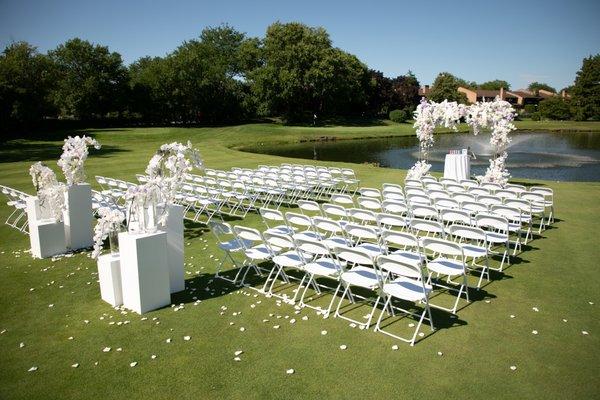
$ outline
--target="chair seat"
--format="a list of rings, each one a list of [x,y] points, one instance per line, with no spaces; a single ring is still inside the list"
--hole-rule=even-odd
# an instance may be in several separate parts
[[[326,239],[322,240],[322,243],[326,246],[331,249],[335,247],[345,246],[346,248],[349,244],[348,242],[345,238],[337,236],[333,236]]]
[[[501,244],[506,243],[508,239],[506,235],[494,232],[485,232],[486,238],[489,243],[497,244]]]
[[[419,254],[419,253],[402,250],[398,250],[391,253],[388,257],[396,261],[406,263],[410,265],[417,266],[421,265],[425,257]]]
[[[433,272],[448,276],[455,276],[464,274],[463,263],[454,260],[441,257],[433,260],[427,263],[427,269]]]
[[[377,274],[373,268],[358,266],[349,271],[342,273],[341,278],[344,281],[349,285],[372,289],[378,287],[379,283]]]
[[[229,251],[232,252],[237,251],[244,248],[252,246],[252,242],[248,240],[244,239],[232,239],[232,240],[225,242],[223,242],[219,243],[219,248],[225,251]]]
[[[319,241],[322,240],[322,236],[319,234],[314,232],[308,231],[304,231],[302,232],[296,233],[292,235],[294,240],[315,240]]]
[[[274,256],[272,262],[283,267],[294,267],[296,268],[302,266],[305,262],[303,257],[296,251],[290,251]]]
[[[290,235],[294,233],[294,229],[284,225],[280,225],[275,227],[270,228],[265,231],[267,233],[271,233],[283,235]]]
[[[361,249],[368,253],[370,256],[375,257],[385,253],[385,250],[378,245],[370,243],[363,243],[356,246],[355,247],[359,249]]]
[[[478,258],[486,256],[487,253],[487,249],[481,246],[478,246],[470,244],[463,244],[462,246],[464,255],[467,257],[474,258]]]
[[[246,257],[253,260],[266,260],[271,258],[271,254],[268,248],[263,244],[261,244],[246,250],[245,253]],[[273,246],[270,247],[275,251],[282,250],[278,248],[273,248]]]
[[[338,275],[340,268],[336,265],[335,261],[328,257],[322,257],[304,266],[304,270],[314,275],[332,277]]]
[[[383,286],[383,291],[387,294],[396,298],[414,302],[418,301],[425,300],[428,293],[432,291],[432,285],[425,284],[423,288],[423,283],[406,277],[400,277]]]

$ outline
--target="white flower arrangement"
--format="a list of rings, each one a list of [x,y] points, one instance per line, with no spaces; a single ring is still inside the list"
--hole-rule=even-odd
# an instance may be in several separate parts
[[[86,178],[84,168],[84,164],[88,156],[88,146],[92,146],[96,149],[100,149],[101,146],[95,139],[85,136],[80,137],[78,136],[68,138],[64,140],[63,151],[59,160],[58,163],[62,170],[68,185],[70,186],[84,182]]]
[[[468,107],[466,115],[466,120],[473,130],[475,136],[483,129],[489,129],[491,132],[490,144],[494,147],[496,155],[502,153],[506,148],[510,142],[509,133],[517,128],[512,124],[516,113],[511,104],[497,97],[492,102],[479,102]]]
[[[410,169],[407,173],[406,179],[414,179],[419,180],[428,173],[431,167],[431,164],[429,164],[424,160],[420,160],[415,163]]]
[[[501,185],[505,185],[508,181],[510,177],[510,173],[506,169],[505,165],[506,159],[508,155],[505,151],[499,156],[490,160],[490,165],[487,169],[485,175],[476,177],[480,183],[497,183]]]
[[[106,207],[102,207],[98,211],[99,218],[94,229],[94,249],[91,255],[93,258],[97,258],[100,254],[102,250],[103,241],[107,238],[111,231],[118,231],[125,219],[125,215],[120,211],[116,209],[111,209]]]
[[[37,193],[41,207],[45,208],[50,213],[50,217],[59,222],[63,220],[63,211],[65,208],[65,200],[64,195],[65,189],[65,185],[58,182],[55,173],[51,169],[39,161],[31,166],[29,172],[32,178],[32,181]]]

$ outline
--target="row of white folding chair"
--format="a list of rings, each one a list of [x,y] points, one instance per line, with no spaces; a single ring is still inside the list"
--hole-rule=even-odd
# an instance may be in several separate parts
[[[5,224],[14,228],[21,232],[28,233],[28,222],[26,210],[27,208],[26,200],[30,195],[16,189],[4,185],[0,185],[0,190],[6,198],[6,204],[13,209],[5,221]]]

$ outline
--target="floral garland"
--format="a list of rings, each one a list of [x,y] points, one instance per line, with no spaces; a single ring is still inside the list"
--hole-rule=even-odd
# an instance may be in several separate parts
[[[515,112],[510,103],[497,97],[491,102],[480,102],[467,106],[446,100],[438,103],[422,98],[414,114],[415,118],[414,128],[420,143],[420,160],[407,172],[407,179],[419,179],[427,173],[432,166],[426,162],[429,150],[434,144],[434,131],[437,126],[442,126],[456,131],[461,118],[465,118],[475,136],[483,129],[489,129],[491,133],[490,143],[495,148],[495,156],[484,176],[476,177],[482,182],[507,182],[510,175],[505,167],[507,155],[506,148],[510,142],[509,133],[517,128],[513,124]]]
[[[94,139],[86,136],[78,137],[80,136],[70,137],[64,140],[63,151],[59,160],[58,163],[62,170],[68,185],[70,186],[76,184],[83,183],[86,178],[84,170],[84,163],[88,156],[88,146],[92,146],[96,149],[100,149],[101,145]]]
[[[93,258],[97,258],[102,250],[103,241],[106,239],[111,231],[119,230],[122,224],[125,219],[125,215],[117,209],[112,209],[105,207],[101,207],[98,211],[99,218],[94,228],[94,249],[91,255]]]
[[[29,172],[32,178],[33,186],[35,187],[41,206],[50,212],[50,217],[59,222],[63,220],[63,211],[65,208],[65,200],[64,195],[65,189],[65,185],[58,182],[55,173],[51,169],[39,161],[31,166]]]

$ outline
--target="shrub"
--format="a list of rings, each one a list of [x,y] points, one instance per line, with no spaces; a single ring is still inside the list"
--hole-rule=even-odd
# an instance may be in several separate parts
[[[567,120],[571,118],[571,113],[570,106],[568,102],[559,97],[554,97],[543,100],[539,104],[539,111],[542,117],[547,118],[553,120]]]
[[[410,114],[406,110],[402,110],[397,109],[393,110],[389,113],[389,119],[393,121],[394,122],[401,123],[405,122],[410,118]]]
[[[531,119],[534,121],[539,121],[541,120],[541,116],[539,112],[535,112],[531,114]]]
[[[534,104],[526,104],[523,109],[524,109],[524,112],[528,114],[532,114],[536,112],[537,110],[537,106]]]

